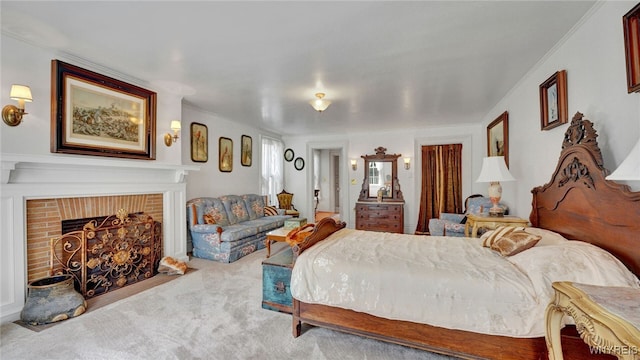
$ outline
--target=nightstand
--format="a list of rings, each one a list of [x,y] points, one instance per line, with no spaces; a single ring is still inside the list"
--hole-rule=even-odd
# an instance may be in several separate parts
[[[478,228],[483,228],[491,230],[495,229],[499,226],[521,226],[526,227],[528,224],[528,220],[513,216],[504,215],[500,217],[496,216],[480,215],[468,214],[465,226],[465,237],[477,237]],[[469,229],[471,229],[471,234],[469,233]]]
[[[640,289],[627,287],[615,287],[597,286],[566,282],[554,282],[552,286],[555,292],[554,298],[546,309],[546,333],[545,337],[550,360],[563,360],[560,332],[562,319],[565,314],[573,318],[580,336],[591,348],[595,352],[615,355],[619,359],[640,360]]]

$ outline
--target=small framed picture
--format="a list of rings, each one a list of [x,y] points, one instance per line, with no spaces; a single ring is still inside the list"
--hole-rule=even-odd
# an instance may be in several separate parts
[[[509,166],[508,149],[509,151],[508,132],[508,112],[505,111],[487,126],[487,156],[504,156],[506,165]]]
[[[301,158],[301,157],[297,157],[294,162],[294,166],[296,170],[300,171],[304,168],[305,164],[304,159]]]
[[[291,149],[289,148],[285,150],[284,154],[284,158],[287,162],[291,162],[294,158],[294,151]]]
[[[208,130],[206,125],[198,123],[193,122],[190,127],[191,139],[191,160],[195,162],[208,162]]]
[[[539,86],[540,96],[541,126],[541,130],[548,130],[568,122],[567,89],[567,79],[566,70],[562,70],[555,73]]]
[[[231,172],[233,167],[233,143],[232,139],[224,137],[219,137],[219,170],[222,172]]]
[[[638,4],[623,16],[623,23],[625,50],[626,65],[627,81],[628,93],[636,92],[640,92],[640,4]]]
[[[251,166],[252,164],[252,139],[251,137],[246,135],[242,135],[241,140],[241,165],[246,166]]]

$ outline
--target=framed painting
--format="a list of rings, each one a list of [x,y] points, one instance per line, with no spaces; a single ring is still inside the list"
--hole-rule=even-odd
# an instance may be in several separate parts
[[[232,139],[224,137],[219,137],[219,170],[222,172],[231,172],[233,167],[233,143]]]
[[[509,147],[508,136],[508,112],[505,111],[487,126],[487,156],[504,156],[505,162],[508,168],[509,164],[508,151]]]
[[[51,86],[52,90],[51,145],[51,152],[151,160],[155,160],[156,116],[156,93],[58,60],[52,60]]]
[[[640,3],[639,3],[623,16],[623,23],[625,50],[627,82],[628,93],[636,92],[640,92]]]
[[[191,152],[191,160],[195,162],[208,162],[208,130],[206,125],[194,122],[190,125]]]
[[[252,164],[252,139],[251,137],[246,135],[242,135],[241,140],[241,165],[246,166],[251,166]]]
[[[568,122],[567,89],[567,79],[566,70],[562,70],[555,73],[539,86],[540,98],[541,124],[541,130],[548,130],[564,124]]]
[[[297,158],[296,158],[294,162],[294,166],[296,170],[301,171],[304,167],[305,166],[305,162],[303,158],[299,157]]]

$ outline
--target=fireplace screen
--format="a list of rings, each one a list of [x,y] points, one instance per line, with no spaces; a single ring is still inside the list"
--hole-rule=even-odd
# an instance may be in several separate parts
[[[121,209],[115,214],[104,219],[92,220],[83,225],[82,230],[71,231],[51,240],[51,274],[58,274],[68,273],[74,276],[77,290],[87,299],[146,279],[155,276],[162,253],[161,224],[147,215],[128,214],[127,210]]]

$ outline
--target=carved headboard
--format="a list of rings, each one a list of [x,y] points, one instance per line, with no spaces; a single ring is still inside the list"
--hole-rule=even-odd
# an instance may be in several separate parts
[[[533,189],[532,211],[529,219],[533,226],[555,231],[569,239],[585,241],[605,249],[617,257],[640,278],[640,192],[631,192],[628,186],[604,178],[610,173],[603,165],[602,155],[596,140],[597,135],[592,122],[583,118],[583,114],[577,112],[565,134],[558,163],[549,183]]]

